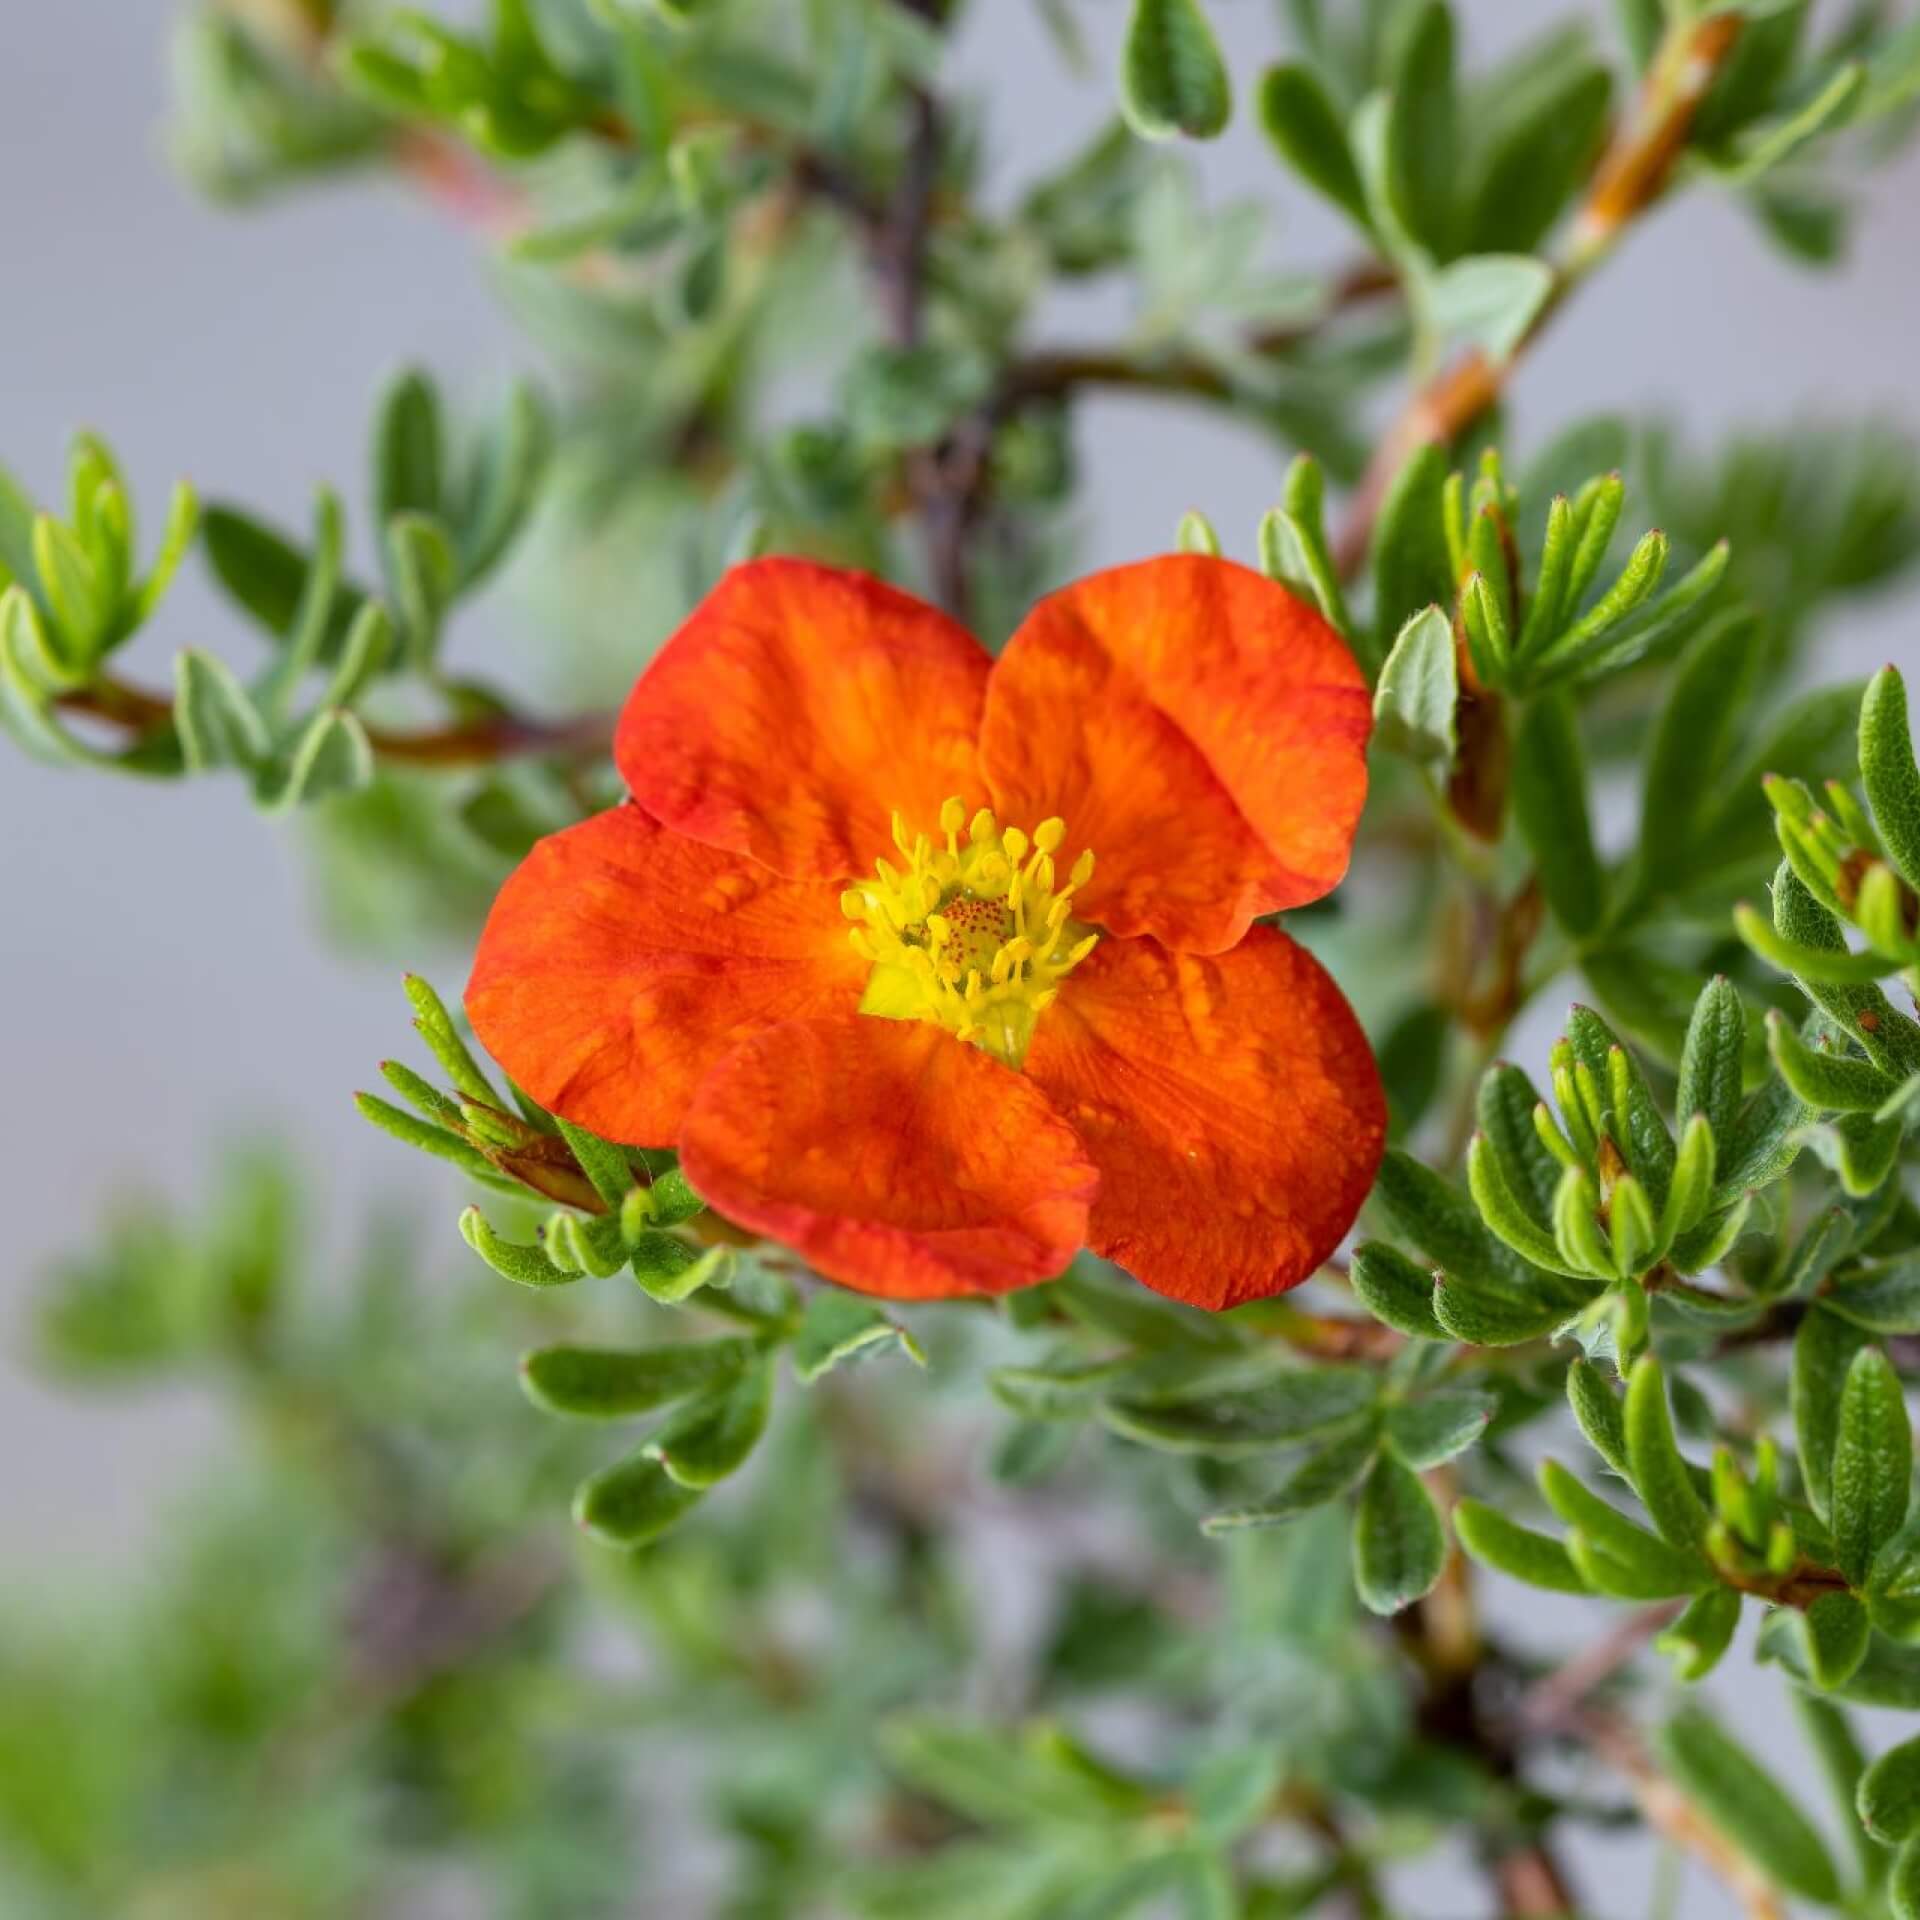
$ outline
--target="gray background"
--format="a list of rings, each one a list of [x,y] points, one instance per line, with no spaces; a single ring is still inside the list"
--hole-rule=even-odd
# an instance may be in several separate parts
[[[261,822],[223,779],[154,788],[48,770],[0,745],[0,1077],[8,1128],[0,1164],[0,1306],[9,1350],[0,1365],[0,1569],[59,1569],[72,1579],[130,1563],[172,1491],[218,1458],[218,1427],[187,1391],[111,1400],[54,1396],[29,1381],[13,1358],[21,1304],[51,1256],[86,1239],[103,1203],[135,1183],[190,1201],[204,1188],[217,1138],[269,1123],[300,1145],[330,1203],[348,1216],[404,1179],[392,1150],[353,1116],[346,1096],[405,1032],[397,979],[320,947],[291,832]],[[395,185],[358,181],[243,214],[202,207],[167,168],[162,139],[170,7],[161,0],[70,0],[10,8],[0,80],[0,457],[42,498],[59,488],[66,435],[85,424],[103,431],[124,457],[151,530],[175,474],[296,524],[321,479],[358,494],[370,395],[399,362],[427,360],[458,393],[484,398],[527,353],[493,308],[476,245]],[[1737,210],[1703,191],[1648,222],[1543,340],[1517,383],[1513,419],[1523,446],[1575,413],[1606,407],[1662,410],[1700,431],[1876,411],[1913,425],[1919,151],[1868,182],[1851,258],[1841,273],[1815,277],[1781,261]],[[1241,547],[1278,481],[1274,452],[1229,424],[1138,400],[1100,399],[1084,411],[1085,558],[1104,563],[1164,547],[1181,511],[1198,505]],[[992,89],[987,150],[1001,188],[1075,143],[1107,107],[1110,67],[1079,81],[1061,71],[1024,0],[975,0],[957,55],[958,80]],[[1258,192],[1278,205],[1288,260],[1332,258],[1338,237],[1278,176],[1244,113],[1204,164],[1214,190]],[[248,659],[252,643],[191,563],[155,631],[138,642],[130,666],[151,682],[189,642]],[[1836,626],[1821,665],[1834,674],[1916,654],[1907,608],[1883,603]],[[1268,0],[1216,0],[1213,10],[1244,73],[1276,45]],[[507,587],[502,605],[453,637],[460,653],[540,652]],[[1565,9],[1480,0],[1463,8],[1480,52]],[[1125,315],[1100,298],[1076,301],[1063,323],[1076,337],[1119,327]],[[1094,0],[1081,11],[1108,47],[1124,10],[1119,0]],[[1780,1723],[1769,1711],[1749,1723],[1766,1745]],[[461,960],[422,955],[449,984]]]

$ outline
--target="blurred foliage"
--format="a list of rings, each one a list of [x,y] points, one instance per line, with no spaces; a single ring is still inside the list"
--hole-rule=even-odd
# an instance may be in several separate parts
[[[78,1393],[166,1386],[213,1402],[221,1425],[208,1487],[147,1526],[138,1576],[94,1590],[38,1562],[0,1606],[0,1909],[28,1916],[714,1915],[717,1920],[1218,1920],[1423,1911],[1433,1850],[1471,1857],[1505,1912],[1574,1912],[1560,1838],[1642,1820],[1768,1914],[1784,1899],[1865,1919],[1920,1914],[1920,1759],[1908,1738],[1869,1758],[1853,1706],[1920,1710],[1920,1555],[1906,1389],[1920,1360],[1920,801],[1904,663],[1857,687],[1816,684],[1822,643],[1862,597],[1907,585],[1920,545],[1920,462],[1898,422],[1782,419],[1705,443],[1656,418],[1508,419],[1509,375],[1631,226],[1677,192],[1728,193],[1800,268],[1845,251],[1852,186],[1920,123],[1920,23],[1880,2],[1619,0],[1605,25],[1572,11],[1485,63],[1442,0],[1284,0],[1258,65],[1227,57],[1212,0],[1038,0],[1063,59],[1106,68],[1056,166],[1012,181],[995,164],[1000,102],[954,88],[949,35],[992,61],[1000,20],[943,0],[201,0],[180,10],[174,152],[202,191],[253,202],[356,176],[400,182],[472,233],[541,367],[492,406],[454,405],[429,368],[402,369],[371,402],[365,483],[322,486],[304,528],[182,485],[147,543],[107,440],[81,435],[54,503],[0,474],[0,725],[43,760],[162,781],[227,771],[269,812],[299,810],[328,930],[383,953],[463,946],[532,842],[615,801],[611,706],[728,563],[773,550],[869,568],[935,596],[993,643],[1073,566],[1087,401],[1116,393],[1215,413],[1272,453],[1273,502],[1200,500],[1170,540],[1248,554],[1345,634],[1374,686],[1373,791],[1348,887],[1293,921],[1367,1017],[1389,1090],[1394,1142],[1352,1252],[1297,1293],[1208,1318],[1090,1262],[1004,1301],[882,1311],[712,1220],[669,1156],[598,1139],[496,1082],[431,987],[406,983],[426,1062],[386,1061],[361,1113],[477,1188],[454,1276],[391,1220],[356,1237],[293,1157],[236,1152],[204,1217],[131,1201],[51,1274],[32,1323],[35,1364]],[[1682,1687],[1712,1671],[1751,1612],[1758,1660],[1799,1705],[1807,1755],[1753,1754],[1703,1707],[1636,1694],[1650,1646]],[[167,585],[196,549],[246,641],[195,633],[163,689],[123,676],[126,643],[171,630]],[[1490,1625],[1483,1576],[1565,1596],[1614,1664],[1570,1679],[1533,1635]],[[1187,147],[1244,118],[1273,191],[1222,201]],[[1305,266],[1274,235],[1302,192],[1336,211],[1352,263]],[[482,619],[522,639],[525,696],[459,664]],[[1061,336],[1062,291],[1116,284],[1112,337]],[[1520,1023],[1572,977],[1586,996],[1545,1048]],[[1815,1762],[1838,1799],[1844,1854],[1799,1803]]]

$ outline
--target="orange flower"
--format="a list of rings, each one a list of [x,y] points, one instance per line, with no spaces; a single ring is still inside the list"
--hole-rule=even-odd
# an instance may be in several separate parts
[[[1212,1309],[1274,1294],[1309,1276],[1350,1226],[1382,1154],[1385,1103],[1364,1035],[1332,980],[1301,947],[1255,918],[1320,897],[1341,878],[1364,797],[1369,704],[1363,677],[1333,629],[1276,584],[1219,559],[1180,555],[1098,574],[1042,601],[996,661],[940,612],[869,577],[780,558],[730,572],[641,677],[621,720],[615,753],[634,800],[539,844],[502,890],[484,931],[466,1002],[478,1036],[532,1097],[576,1123],[624,1143],[677,1146],[688,1178],[722,1215],[792,1246],[831,1279],[896,1299],[1004,1291],[1054,1276],[1084,1243],[1161,1292]]]

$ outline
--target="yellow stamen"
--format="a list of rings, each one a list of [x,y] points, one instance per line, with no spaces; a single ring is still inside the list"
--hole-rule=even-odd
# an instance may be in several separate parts
[[[1072,863],[1067,885],[1059,885],[1057,860],[1067,831],[1061,818],[1044,819],[1031,833],[1001,826],[989,808],[969,813],[957,796],[938,809],[939,843],[895,811],[890,834],[905,871],[883,858],[875,862],[876,881],[846,889],[840,909],[852,923],[850,942],[873,967],[860,1007],[875,1016],[929,1020],[1017,1068],[1022,1063],[1037,1019],[1057,999],[1062,981],[1098,940],[1072,917],[1073,893],[1092,876],[1093,855],[1083,851]]]

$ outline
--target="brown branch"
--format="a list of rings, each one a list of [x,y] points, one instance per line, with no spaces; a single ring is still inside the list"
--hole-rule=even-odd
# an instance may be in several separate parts
[[[1743,25],[1739,15],[1727,11],[1676,29],[1653,64],[1635,115],[1599,165],[1573,224],[1548,297],[1521,340],[1497,363],[1475,349],[1420,389],[1381,442],[1351,502],[1334,551],[1342,577],[1353,577],[1364,562],[1387,490],[1409,456],[1425,443],[1451,443],[1483,417],[1500,398],[1516,366],[1581,279],[1604,257],[1625,230],[1663,196],[1685,147],[1699,106],[1733,51]]]
[[[1691,1854],[1733,1893],[1748,1920],[1788,1920],[1787,1909],[1769,1879],[1716,1829],[1678,1785],[1659,1770],[1636,1731],[1623,1718],[1589,1711],[1577,1716],[1570,1728],[1593,1753],[1626,1779],[1648,1824],[1681,1849]]]
[[[545,721],[514,713],[497,713],[426,730],[397,730],[362,724],[376,756],[401,765],[441,769],[492,764],[514,758],[543,757],[579,759],[596,757],[610,750],[616,716],[610,713],[591,713],[559,721]],[[120,681],[103,678],[84,688],[60,694],[55,702],[64,710],[109,724],[137,737],[156,735],[173,725],[173,703],[158,693]]]
[[[1521,1699],[1513,1717],[1517,1726],[1530,1733],[1548,1733],[1565,1729],[1591,1696],[1624,1667],[1682,1611],[1685,1602],[1676,1600],[1652,1604],[1624,1617],[1610,1631],[1532,1687]]]
[[[1621,1716],[1588,1706],[1589,1698],[1621,1669],[1682,1610],[1684,1603],[1676,1599],[1640,1609],[1532,1689],[1522,1699],[1514,1716],[1516,1730],[1537,1735],[1558,1733],[1572,1736],[1627,1780],[1648,1824],[1700,1861],[1735,1894],[1749,1920],[1786,1920],[1786,1911],[1770,1882],[1707,1820],[1674,1782],[1659,1771],[1635,1729]]]

